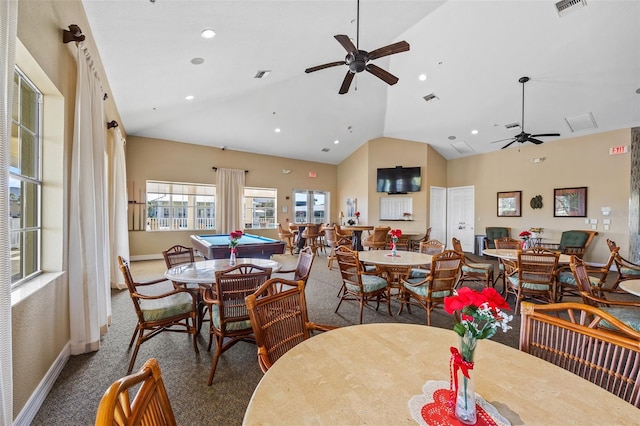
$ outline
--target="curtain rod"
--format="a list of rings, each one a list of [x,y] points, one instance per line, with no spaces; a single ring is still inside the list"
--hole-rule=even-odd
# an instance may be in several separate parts
[[[214,166],[211,168],[215,171],[219,170],[218,169],[218,168]],[[247,173],[250,171],[248,170],[244,170],[245,173]]]
[[[107,122],[107,129],[109,129],[113,128],[118,127],[118,122],[115,120],[110,121],[112,122]]]

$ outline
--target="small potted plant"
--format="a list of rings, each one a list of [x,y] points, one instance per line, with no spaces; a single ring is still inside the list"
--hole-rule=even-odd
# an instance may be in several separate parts
[[[412,214],[409,212],[404,212],[403,215],[403,219],[409,221],[407,220],[411,220],[411,218]]]

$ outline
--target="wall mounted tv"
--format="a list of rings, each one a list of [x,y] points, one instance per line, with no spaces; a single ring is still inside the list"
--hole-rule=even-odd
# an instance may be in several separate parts
[[[393,168],[377,168],[377,192],[384,192],[390,194],[405,194],[409,192],[418,192],[421,188],[421,167],[407,167],[397,166]]]

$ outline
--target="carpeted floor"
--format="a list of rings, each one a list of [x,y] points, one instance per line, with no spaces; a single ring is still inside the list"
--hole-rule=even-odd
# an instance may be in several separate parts
[[[206,351],[208,336],[204,326],[199,339],[200,356],[195,355],[189,336],[175,333],[162,333],[141,346],[134,369],[139,369],[146,359],[153,357],[158,359],[178,424],[185,425],[209,424],[240,425],[247,405],[262,374],[257,364],[255,344],[240,342],[222,355],[212,386],[206,386],[213,354]],[[71,357],[34,420],[33,425],[89,425],[94,423],[97,407],[103,393],[113,381],[126,374],[130,353],[127,348],[136,323],[136,317],[127,291],[112,290],[113,320],[109,332],[102,340],[101,349],[94,353]],[[334,270],[328,270],[326,253],[316,257],[307,287],[307,300],[310,319],[314,322],[337,326],[353,325],[358,320],[358,308],[355,302],[343,302],[339,312],[334,313],[338,300],[336,296],[341,285],[340,275],[334,262]],[[385,310],[365,309],[363,322],[392,322],[426,324],[426,312],[415,307],[410,314],[405,311],[401,316],[396,315],[398,305],[392,302],[393,316],[389,317]],[[165,269],[164,261],[151,261],[133,262],[131,266],[134,280],[141,281],[162,276]],[[512,322],[513,329],[505,333],[499,332],[492,340],[518,348],[520,320],[518,315]],[[452,329],[453,318],[437,308],[432,315],[433,326]],[[288,255],[273,256],[287,268],[295,266],[296,257]]]

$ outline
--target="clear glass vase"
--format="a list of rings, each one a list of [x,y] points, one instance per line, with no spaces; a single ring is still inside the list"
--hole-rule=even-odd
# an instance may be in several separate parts
[[[461,422],[465,424],[475,424],[477,419],[476,414],[476,405],[474,379],[474,370],[459,368],[456,373],[458,386],[456,397],[455,412],[456,418]],[[477,343],[477,340],[468,333],[460,337],[460,353],[464,361],[470,363],[474,363],[474,355]],[[469,377],[464,376],[464,371],[466,371]]]
[[[229,264],[230,266],[234,266],[236,263],[236,249],[234,248],[232,248],[230,254]]]
[[[391,244],[391,255],[392,257],[396,257],[397,255],[397,250],[396,243],[394,240]]]

